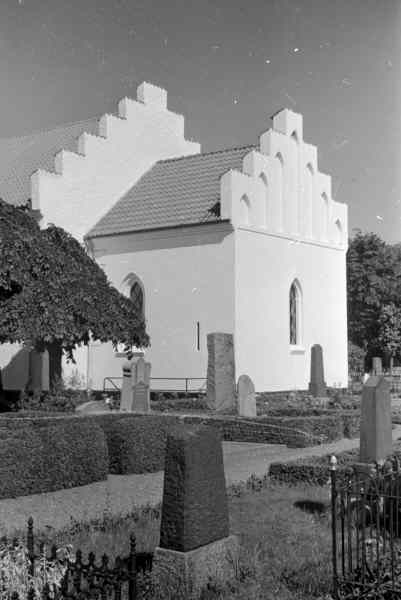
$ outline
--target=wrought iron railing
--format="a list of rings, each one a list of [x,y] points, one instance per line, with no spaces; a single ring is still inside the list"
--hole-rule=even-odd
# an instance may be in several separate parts
[[[57,600],[79,600],[95,598],[121,600],[122,596],[127,600],[137,600],[137,572],[152,570],[152,555],[147,553],[137,553],[135,537],[133,533],[130,538],[130,550],[128,556],[122,558],[118,556],[113,563],[105,553],[98,562],[94,553],[89,553],[87,561],[83,559],[82,552],[78,549],[74,557],[60,557],[55,545],[51,546],[50,555],[46,555],[43,542],[40,546],[39,555],[35,546],[33,530],[33,519],[29,518],[26,543],[29,577],[37,576],[37,563],[42,567],[44,563],[56,565],[62,568],[63,574],[59,585],[45,582],[40,592],[36,591],[33,585],[28,585],[27,593],[21,594],[15,592],[11,595],[11,600],[49,600],[53,598]],[[15,539],[9,542],[4,536],[1,540],[3,546],[9,545],[14,546],[19,542]]]
[[[340,475],[337,471],[336,459],[332,456],[330,465],[331,481],[332,555],[334,600],[353,598],[385,599],[401,598],[401,473],[400,464],[397,458],[369,470],[368,465]]]

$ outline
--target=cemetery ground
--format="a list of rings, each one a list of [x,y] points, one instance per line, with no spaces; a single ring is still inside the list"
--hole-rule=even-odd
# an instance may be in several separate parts
[[[280,600],[329,600],[332,586],[330,517],[327,455],[334,451],[337,456],[344,450],[343,463],[353,459],[360,440],[354,439],[343,439],[324,445],[305,448],[288,448],[284,445],[271,447],[269,461],[262,445],[224,442],[229,503],[230,532],[240,536],[241,551],[234,582],[222,588],[211,581],[208,589],[204,591],[203,600],[216,600],[225,598]],[[130,533],[135,532],[138,552],[153,552],[159,541],[161,507],[157,498],[161,488],[160,472],[137,476],[148,480],[143,495],[153,499],[151,503],[140,508],[133,506],[122,514],[106,503],[104,513],[90,520],[91,504],[101,489],[102,482],[53,493],[55,499],[57,494],[65,494],[77,506],[87,506],[85,518],[71,519],[67,524],[41,527],[35,535],[47,544],[55,543],[59,548],[71,543],[75,550],[79,548],[85,556],[93,550],[99,558],[104,552],[112,559],[119,555],[127,555]],[[17,503],[25,498],[1,500],[1,504],[12,521],[12,513],[16,518],[15,534],[25,535],[24,520],[18,512]],[[269,462],[288,464],[296,459],[301,468],[288,482],[283,482],[280,468],[269,477]],[[314,465],[318,470],[319,486],[314,478],[298,476],[305,464]],[[128,477],[115,475],[111,477],[122,486],[116,498],[129,495]],[[202,412],[188,409],[192,402],[170,400],[170,410],[180,405],[187,406],[183,413]],[[286,401],[277,399],[285,413],[294,409],[294,397]],[[393,396],[393,421],[398,422],[401,401]],[[397,425],[393,431],[394,451],[401,453],[401,446],[396,441],[401,435],[401,431]],[[294,505],[305,500],[304,506],[321,506],[321,512],[308,512]],[[359,398],[355,396],[345,399],[345,406],[358,405]],[[243,463],[248,463],[248,471],[241,467],[240,448],[248,448],[249,456],[242,452]],[[35,494],[36,501],[45,505],[44,499],[49,494]],[[156,590],[154,595],[145,595],[148,600],[158,598]],[[248,457],[253,454],[255,462],[251,465]],[[276,410],[276,403],[271,401],[272,411]],[[71,512],[71,506],[66,508],[66,513]],[[311,410],[305,406],[300,410]],[[5,514],[2,510],[1,522]]]

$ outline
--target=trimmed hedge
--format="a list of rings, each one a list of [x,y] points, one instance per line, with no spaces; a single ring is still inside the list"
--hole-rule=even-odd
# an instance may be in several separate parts
[[[321,443],[320,437],[314,435],[283,423],[267,423],[265,420],[223,415],[205,416],[187,415],[182,417],[182,422],[189,424],[206,424],[216,427],[224,441],[231,441],[257,443],[265,443],[284,444],[294,447],[307,447]]]
[[[108,448],[109,460],[109,473],[116,474],[136,474],[156,472],[164,469],[165,446],[168,432],[179,423],[180,419],[172,415],[154,415],[118,413],[97,414],[81,417],[90,419],[103,430]]]
[[[329,461],[330,455],[325,456],[311,457],[304,459],[297,459],[293,461],[271,463],[269,470],[269,478],[276,481],[283,482],[290,485],[296,485],[300,483],[305,483],[313,485],[324,485],[328,483],[330,478]],[[346,476],[352,469],[353,464],[359,462],[359,447],[351,450],[346,451],[336,454],[337,462],[337,479],[340,480]],[[393,455],[401,457],[401,444],[397,443],[393,445]]]
[[[101,428],[87,420],[81,420],[75,416],[49,417],[29,417],[23,414],[16,419],[17,412],[11,416],[0,416],[0,498],[13,497],[54,491],[84,485],[107,479],[108,469],[108,455],[105,437]]]

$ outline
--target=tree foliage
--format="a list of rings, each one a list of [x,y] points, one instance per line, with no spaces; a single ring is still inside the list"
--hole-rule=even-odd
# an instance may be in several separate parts
[[[131,300],[120,293],[111,285],[101,267],[91,259],[79,242],[61,228],[54,226],[41,230],[31,215],[0,201],[0,342],[29,342],[40,351],[58,349],[72,359],[74,349],[81,344],[87,344],[90,339],[102,342],[112,342],[115,348],[120,342],[127,347],[136,346],[143,347],[150,344],[142,316],[136,314]]]
[[[401,300],[401,259],[400,247],[388,245],[376,235],[372,233],[363,233],[357,229],[355,236],[350,241],[347,256],[348,331],[350,341],[366,351],[368,360],[375,355],[379,356],[388,355],[400,357],[400,333],[397,324],[400,318]]]

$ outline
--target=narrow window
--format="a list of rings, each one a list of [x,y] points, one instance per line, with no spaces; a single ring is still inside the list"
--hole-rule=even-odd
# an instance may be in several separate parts
[[[290,345],[297,345],[297,292],[295,284],[292,284],[290,290]]]
[[[144,297],[142,288],[138,281],[135,281],[131,287],[130,292],[130,298],[134,306],[136,314],[142,318],[144,317]]]
[[[290,345],[300,345],[301,341],[301,291],[298,282],[294,281],[290,287],[289,300],[289,318],[290,340]]]
[[[196,334],[197,344],[197,350],[200,351],[200,324],[201,323],[197,322]]]

